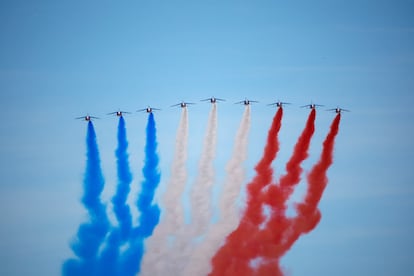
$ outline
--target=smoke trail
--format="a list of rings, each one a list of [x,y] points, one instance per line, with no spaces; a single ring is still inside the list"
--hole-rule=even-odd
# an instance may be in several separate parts
[[[100,160],[98,148],[96,140],[96,136],[92,122],[89,120],[87,128],[87,135],[86,139],[87,153],[86,169],[83,184],[84,193],[82,198],[82,202],[88,212],[89,221],[81,224],[78,230],[76,238],[71,245],[72,250],[78,258],[65,261],[62,267],[62,275],[96,275],[97,271],[97,259],[100,247],[106,236],[109,226],[109,222],[106,213],[106,206],[101,202],[100,197],[102,191],[104,187],[104,180],[100,165]]]
[[[319,161],[312,169],[307,178],[308,182],[308,187],[304,202],[297,205],[297,216],[289,220],[284,212],[286,207],[282,205],[286,197],[286,190],[283,190],[283,180],[288,181],[289,177],[282,178],[278,196],[276,193],[272,196],[282,198],[279,203],[278,209],[273,213],[266,230],[262,232],[256,241],[264,245],[261,250],[263,261],[257,271],[261,275],[280,275],[284,275],[280,266],[280,259],[291,247],[301,234],[307,233],[314,229],[318,223],[321,217],[320,212],[317,207],[328,181],[326,175],[327,171],[333,160],[333,150],[334,140],[338,132],[340,117],[339,113],[332,124],[329,132],[323,144],[323,150]],[[286,183],[288,187],[291,188],[290,183]],[[289,188],[288,193],[292,192]]]
[[[239,214],[235,203],[242,187],[245,176],[245,172],[243,166],[243,162],[247,159],[248,141],[248,134],[250,126],[250,107],[248,104],[245,109],[239,129],[236,136],[233,154],[226,167],[227,177],[224,183],[223,195],[220,203],[221,221],[225,223],[227,229],[223,229],[225,234],[229,233],[229,231],[236,227],[239,219]]]
[[[264,222],[266,218],[262,211],[262,204],[256,200],[266,186],[271,183],[273,172],[271,165],[279,149],[278,133],[281,127],[281,122],[283,114],[283,109],[279,108],[274,117],[268,135],[263,157],[255,168],[256,172],[256,176],[247,186],[247,207],[241,221],[238,226],[226,239],[225,243],[217,252],[211,260],[213,269],[209,275],[251,275],[252,270],[249,264],[249,257],[243,249],[246,245],[246,241],[250,240],[250,236],[260,224]]]
[[[114,211],[119,224],[119,228],[121,233],[122,240],[126,240],[130,233],[132,226],[132,218],[129,206],[127,204],[127,198],[130,191],[130,185],[132,181],[132,175],[130,171],[127,149],[128,145],[126,134],[125,122],[122,116],[119,118],[118,135],[118,147],[116,151],[118,174],[118,184],[116,193],[112,200],[114,207]]]
[[[212,104],[212,108],[210,112],[204,144],[199,165],[199,171],[195,181],[191,188],[191,192],[192,220],[192,234],[194,238],[202,234],[207,230],[211,217],[211,208],[210,203],[211,190],[214,183],[214,171],[213,160],[215,156],[217,125],[217,111],[216,104]]]
[[[192,211],[192,221],[191,225],[181,225],[177,230],[170,259],[165,261],[169,263],[167,269],[170,274],[177,275],[182,274],[188,261],[192,256],[195,246],[196,239],[200,237],[207,229],[211,218],[211,208],[210,203],[211,193],[211,189],[214,182],[214,175],[213,160],[215,155],[215,151],[217,127],[217,109],[216,104],[212,104],[212,108],[210,112],[207,127],[206,134],[199,164],[199,172],[191,188],[190,200]]]
[[[243,168],[243,162],[247,159],[248,134],[250,126],[250,106],[246,105],[244,113],[238,131],[235,138],[235,142],[232,156],[227,164],[226,169],[227,175],[223,185],[222,197],[220,201],[220,220],[216,225],[212,226],[205,239],[196,252],[192,256],[192,262],[188,263],[184,275],[207,275],[210,269],[210,265],[209,261],[213,255],[218,249],[223,240],[223,238],[236,228],[239,221],[239,215],[236,204],[245,176],[245,172]]]
[[[158,169],[159,159],[157,151],[156,130],[153,113],[150,113],[148,119],[146,131],[145,162],[142,172],[143,172],[144,180],[141,187],[141,191],[138,197],[137,206],[140,213],[139,221],[139,225],[133,229],[130,236],[128,249],[122,254],[120,262],[120,271],[119,275],[129,276],[130,275],[134,275],[140,272],[142,258],[144,251],[144,239],[152,235],[153,230],[159,221],[160,211],[158,205],[152,203],[156,189],[160,181],[160,174]]]
[[[286,214],[286,202],[293,192],[294,187],[299,183],[302,170],[301,163],[308,157],[308,153],[310,142],[315,130],[314,124],[316,115],[315,108],[310,113],[304,129],[295,145],[293,153],[290,159],[286,165],[286,174],[281,177],[278,185],[269,185],[267,190],[263,190],[261,196],[257,200],[271,208],[270,218],[262,229],[257,227],[255,233],[251,233],[250,244],[245,247],[246,254],[250,254],[250,260],[261,258],[256,265],[256,269],[255,273],[259,275],[282,275],[279,267],[277,258],[275,261],[277,247],[281,242],[282,235],[288,225]],[[259,248],[255,244],[262,244]]]
[[[172,250],[171,246],[168,242],[169,235],[173,234],[175,229],[178,229],[184,226],[184,209],[181,203],[180,198],[184,191],[187,178],[187,174],[185,166],[187,158],[188,122],[187,108],[182,108],[182,112],[179,126],[177,130],[175,152],[171,170],[170,180],[163,198],[165,214],[158,227],[156,227],[152,236],[148,241],[148,252],[143,256],[142,271],[141,275],[167,275],[171,270],[166,266],[177,252]]]
[[[119,275],[119,271],[117,271],[117,263],[120,252],[120,246],[126,242],[130,234],[132,227],[132,218],[129,206],[127,204],[127,198],[130,191],[130,184],[132,181],[132,175],[130,171],[127,149],[128,145],[124,118],[122,116],[119,118],[118,131],[118,146],[115,152],[117,159],[117,165],[118,183],[116,193],[112,199],[114,212],[118,222],[118,227],[113,228],[107,240],[105,249],[103,251],[100,258],[100,271],[99,275]]]
[[[291,224],[292,225],[290,231],[285,236],[286,241],[284,247],[288,250],[301,234],[307,233],[314,229],[318,223],[321,217],[320,211],[317,208],[325,188],[328,182],[327,171],[333,162],[333,152],[335,139],[338,133],[341,114],[339,112],[331,124],[330,130],[323,144],[322,152],[319,160],[317,164],[315,164],[307,176],[308,186],[304,201],[296,206],[297,211],[297,215],[293,220]]]
[[[286,203],[286,201],[290,196],[293,193],[295,185],[299,183],[302,170],[301,164],[308,156],[308,152],[312,136],[313,136],[315,128],[314,125],[315,121],[316,113],[315,109],[312,109],[309,116],[304,129],[298,140],[295,145],[293,153],[290,159],[286,165],[286,174],[281,177],[279,181],[279,186],[273,185],[269,186],[269,190],[265,193],[266,197],[265,202],[271,206],[280,209],[279,203]],[[280,201],[275,195],[274,197],[272,190],[276,189],[281,189],[283,197]]]

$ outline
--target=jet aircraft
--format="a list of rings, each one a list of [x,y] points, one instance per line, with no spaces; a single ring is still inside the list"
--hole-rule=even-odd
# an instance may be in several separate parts
[[[191,103],[182,101],[182,102],[177,104],[171,105],[171,107],[180,106],[182,108],[186,107],[188,105],[194,104],[196,103]]]
[[[287,102],[282,102],[278,100],[277,102],[269,104],[267,105],[274,105],[278,107],[281,107],[286,104],[292,104]]]
[[[319,107],[323,106],[323,105],[311,103],[312,104],[308,104],[300,107],[302,108],[307,107],[311,109],[314,109],[319,106]]]
[[[337,107],[336,108],[328,109],[326,110],[329,111],[333,111],[337,113],[341,113],[343,111],[350,112],[350,110],[345,109]]]
[[[86,121],[91,121],[93,119],[99,119],[98,117],[90,116],[91,115],[87,115],[85,116],[77,117],[74,119],[82,119]]]
[[[251,103],[258,103],[258,101],[245,99],[245,100],[234,103],[236,104],[240,104],[249,105]]]
[[[213,97],[209,98],[200,100],[201,101],[210,101],[210,103],[216,103],[218,101],[226,101],[223,99]]]
[[[129,114],[132,112],[122,111],[119,110],[114,112],[108,113],[106,114],[109,115],[116,114],[116,116],[121,117],[125,112],[125,114]]]
[[[146,108],[137,110],[137,112],[144,112],[144,111],[148,113],[151,113],[156,110],[162,110],[157,108],[153,108],[149,106]]]

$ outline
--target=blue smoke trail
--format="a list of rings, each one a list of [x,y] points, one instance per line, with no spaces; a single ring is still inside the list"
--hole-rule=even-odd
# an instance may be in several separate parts
[[[118,131],[118,147],[116,151],[117,162],[118,168],[118,178],[119,182],[117,188],[116,195],[112,199],[112,203],[114,204],[114,208],[115,214],[119,223],[119,227],[121,232],[121,236],[122,240],[127,239],[130,233],[132,226],[132,218],[131,213],[129,207],[126,202],[130,189],[130,184],[132,181],[132,175],[130,171],[127,151],[128,145],[126,134],[125,122],[122,115],[119,120]]]
[[[116,193],[112,199],[113,206],[115,215],[118,222],[118,227],[113,228],[108,238],[106,246],[102,253],[100,258],[99,275],[119,275],[119,271],[117,269],[117,264],[120,252],[120,248],[127,240],[130,234],[132,227],[132,217],[129,206],[127,204],[127,198],[130,191],[130,185],[132,181],[132,175],[130,170],[127,150],[128,148],[128,143],[126,135],[126,130],[124,118],[122,116],[119,118],[118,131],[118,146],[115,152],[117,159],[117,165],[118,181]]]
[[[152,235],[154,228],[159,223],[160,211],[158,205],[152,203],[156,189],[160,181],[160,173],[158,169],[159,158],[157,152],[156,129],[153,113],[150,113],[148,119],[146,131],[145,162],[142,172],[143,172],[144,180],[142,183],[141,191],[138,198],[137,203],[138,210],[140,211],[139,224],[131,233],[130,242],[128,250],[123,254],[120,267],[122,272],[119,275],[129,276],[127,275],[136,275],[140,270],[142,257],[144,253],[144,239]]]
[[[62,270],[62,275],[97,275],[98,264],[97,259],[100,247],[106,236],[109,226],[109,222],[106,213],[106,206],[101,202],[100,197],[102,191],[104,187],[104,180],[100,165],[100,160],[95,131],[92,122],[89,120],[88,124],[86,141],[87,147],[87,156],[86,169],[83,184],[84,194],[82,198],[82,202],[88,212],[89,217],[89,221],[80,225],[75,239],[71,244],[72,250],[78,258],[70,259],[63,263]]]

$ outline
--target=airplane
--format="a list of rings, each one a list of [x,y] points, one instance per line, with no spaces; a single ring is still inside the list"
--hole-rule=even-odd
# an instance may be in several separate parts
[[[336,108],[328,109],[326,110],[328,111],[335,111],[337,113],[341,113],[341,111],[351,112],[350,111],[350,110],[345,109],[337,107]]]
[[[137,112],[141,112],[146,111],[147,113],[151,113],[156,110],[162,110],[157,108],[153,108],[149,106],[146,108],[137,110]]]
[[[292,104],[287,102],[282,102],[278,100],[277,102],[269,104],[267,105],[276,105],[277,107],[281,107],[286,104]]]
[[[223,99],[213,97],[209,98],[200,100],[201,101],[210,101],[210,103],[216,103],[218,101],[226,101]]]
[[[235,103],[236,104],[240,104],[249,105],[251,103],[256,103],[259,101],[245,99],[244,101],[240,101]]]
[[[107,115],[117,114],[116,115],[116,116],[121,117],[125,112],[125,114],[129,114],[132,112],[122,111],[118,110],[120,111],[110,112],[112,113],[107,113]]]
[[[90,116],[91,115],[87,115],[85,116],[77,117],[74,119],[82,119],[86,121],[91,121],[93,119],[99,119],[98,117]]]
[[[191,103],[182,101],[182,102],[177,104],[171,105],[171,107],[180,106],[182,108],[183,108],[190,104],[194,104],[196,103]]]
[[[318,106],[323,106],[323,105],[311,103],[312,104],[306,104],[308,105],[301,106],[301,108],[308,107],[311,109],[314,109]]]

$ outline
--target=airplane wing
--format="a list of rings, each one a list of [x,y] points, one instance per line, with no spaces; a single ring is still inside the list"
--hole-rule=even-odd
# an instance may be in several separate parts
[[[270,105],[277,105],[280,104],[278,105],[292,104],[288,102],[274,102],[276,103],[267,104]]]
[[[213,99],[216,101],[225,101],[225,99],[217,98],[215,98]],[[203,99],[199,101],[211,101],[213,98],[206,98],[208,99]]]
[[[136,111],[138,112],[142,112],[148,110],[145,108],[144,109],[140,109]]]
[[[130,114],[132,112],[122,111],[120,110],[118,111],[107,113],[107,115],[116,114],[119,112],[127,114]]]
[[[180,103],[172,105],[170,107],[180,106],[182,104]]]

